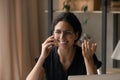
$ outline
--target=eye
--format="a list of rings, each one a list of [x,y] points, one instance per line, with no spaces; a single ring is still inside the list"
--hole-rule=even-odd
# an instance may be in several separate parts
[[[68,36],[73,34],[75,32],[71,31],[63,31],[58,30],[54,31],[55,36],[56,35],[60,35],[62,33],[66,35],[67,36],[68,34]]]
[[[54,31],[54,34],[61,34],[61,31]]]
[[[70,35],[74,34],[73,33],[73,31],[65,31],[65,34]]]

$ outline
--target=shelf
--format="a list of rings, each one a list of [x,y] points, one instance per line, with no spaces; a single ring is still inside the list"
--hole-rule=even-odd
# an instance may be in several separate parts
[[[99,13],[97,14],[102,13],[102,11],[87,11],[86,13]],[[120,14],[120,11],[108,11],[108,13],[116,14]],[[65,12],[62,10],[55,10],[52,12],[58,13]],[[77,13],[85,13],[84,11],[72,11],[70,12]],[[45,13],[48,13],[48,10],[45,10]]]
[[[120,14],[120,11],[111,11],[110,13],[116,14]]]
[[[102,11],[87,11],[89,12],[85,12],[88,13],[102,13]],[[63,10],[54,10],[53,12],[57,13],[64,12]],[[78,13],[86,13],[83,11],[71,11],[69,12]],[[48,10],[45,10],[45,13],[48,13]]]

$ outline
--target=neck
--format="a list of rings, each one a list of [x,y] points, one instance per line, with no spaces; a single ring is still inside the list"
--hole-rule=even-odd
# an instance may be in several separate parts
[[[75,54],[76,49],[75,48],[75,47],[70,48],[72,49],[62,50],[58,49],[58,52],[59,58],[64,70],[66,71],[68,69],[72,62]]]
[[[71,58],[73,58],[75,54],[75,49],[76,51],[75,47],[71,47],[73,48],[66,49],[62,50],[64,49],[60,50],[62,49],[58,49],[58,54],[60,58],[61,61],[69,61],[73,59]]]

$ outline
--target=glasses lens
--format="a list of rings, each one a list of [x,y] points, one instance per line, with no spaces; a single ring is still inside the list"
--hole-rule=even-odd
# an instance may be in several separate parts
[[[53,34],[58,35],[62,34],[63,32],[63,34],[68,36],[73,34],[73,31],[61,31],[57,30],[59,31],[54,31]]]

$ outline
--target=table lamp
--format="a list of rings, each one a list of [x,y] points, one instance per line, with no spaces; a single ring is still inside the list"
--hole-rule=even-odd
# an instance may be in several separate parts
[[[116,60],[120,60],[120,40],[119,40],[115,48],[111,57],[111,58]]]

